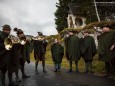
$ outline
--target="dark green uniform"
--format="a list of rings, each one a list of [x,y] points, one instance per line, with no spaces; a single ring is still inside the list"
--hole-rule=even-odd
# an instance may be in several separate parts
[[[58,70],[56,69],[60,69],[62,61],[62,60],[64,53],[64,49],[62,45],[58,43],[54,43],[51,47],[52,59],[55,65],[55,69]]]
[[[80,58],[80,49],[79,38],[77,36],[73,35],[71,35],[68,39],[68,51],[70,64],[70,73],[72,70],[72,61],[75,61],[76,67],[76,71],[78,71],[78,61]]]
[[[98,45],[99,59],[100,60],[104,62],[105,62],[105,66],[107,74],[110,74],[112,70],[112,74],[113,72],[115,75],[115,48],[112,50],[110,50],[110,47],[113,45],[115,45],[115,31],[110,30],[109,32],[106,32],[102,34],[98,37]]]
[[[91,72],[92,65],[92,61],[94,56],[96,53],[97,52],[95,43],[94,38],[90,36],[86,36],[86,37],[80,39],[80,46],[81,54],[83,58],[85,61],[86,68],[86,72]]]
[[[69,37],[68,40],[68,50],[69,56],[69,60],[74,61],[78,61],[80,58],[80,52],[79,39],[77,36],[73,35]]]

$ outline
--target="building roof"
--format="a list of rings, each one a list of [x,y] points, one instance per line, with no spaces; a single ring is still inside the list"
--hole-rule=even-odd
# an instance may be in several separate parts
[[[69,6],[69,14],[78,15],[76,16],[80,15],[84,15],[83,14],[81,10],[81,7],[76,3],[70,3]]]

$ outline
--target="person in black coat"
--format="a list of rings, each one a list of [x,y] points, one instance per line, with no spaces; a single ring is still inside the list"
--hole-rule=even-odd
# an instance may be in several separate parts
[[[8,25],[4,25],[2,30],[4,31],[0,31],[0,67],[1,75],[0,79],[1,77],[1,82],[2,86],[6,86],[5,83],[5,74],[6,74],[9,61],[10,54],[10,50],[6,50],[5,47],[4,42],[5,40],[9,35],[11,31],[11,27]]]
[[[46,39],[45,41],[45,38],[41,32],[38,32],[38,35],[40,36],[36,37],[38,39],[35,39],[33,44],[34,48],[34,57],[36,61],[35,64],[35,73],[38,74],[39,74],[38,70],[37,69],[39,60],[40,61],[42,61],[43,71],[44,73],[48,72],[45,70],[45,58],[46,48],[48,43]]]
[[[19,57],[19,63],[22,74],[22,78],[29,78],[30,76],[25,73],[25,69],[24,65],[25,67],[25,62],[30,63],[30,52],[29,48],[30,50],[30,45],[28,41],[27,41],[25,36],[22,30],[17,28],[16,28],[13,30],[17,32],[17,36],[18,36],[20,40],[24,40],[19,44],[19,49],[18,47],[19,54],[18,59]],[[18,75],[18,71],[20,70],[18,70],[14,73],[16,73],[16,81],[21,81]]]

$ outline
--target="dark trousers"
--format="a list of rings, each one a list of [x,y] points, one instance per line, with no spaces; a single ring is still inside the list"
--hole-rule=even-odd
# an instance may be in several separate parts
[[[107,74],[111,74],[115,76],[115,59],[110,62],[105,62],[105,66],[106,72]]]
[[[0,86],[5,86],[5,75],[7,71],[7,66],[3,67],[5,68],[0,68],[0,72],[1,70],[0,75],[0,81],[1,79],[0,83],[1,81]]]
[[[35,69],[37,72],[38,62],[41,61],[42,61],[42,66],[44,71],[45,69],[45,54],[42,54],[42,56],[37,58],[36,59],[35,65]]]
[[[25,70],[24,69],[25,63],[23,59],[24,58],[20,58],[19,62],[20,60],[20,69],[22,73],[22,76],[26,75],[25,74]],[[17,78],[18,76],[19,78],[18,71],[20,70],[17,70],[15,73]]]
[[[76,69],[77,72],[78,70],[78,61],[75,61]],[[72,70],[72,62],[74,62],[70,60],[69,62],[70,64],[70,70]]]
[[[61,68],[61,64],[60,63],[56,63],[55,65],[55,69],[60,69]]]
[[[84,59],[85,63],[86,71],[91,72],[92,70],[92,60],[90,60]]]

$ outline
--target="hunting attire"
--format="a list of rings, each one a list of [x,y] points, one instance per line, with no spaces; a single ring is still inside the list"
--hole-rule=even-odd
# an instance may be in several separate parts
[[[18,86],[18,83],[13,81],[12,78],[14,72],[16,72],[21,68],[20,63],[20,58],[19,57],[20,53],[19,52],[20,44],[13,44],[11,51],[10,49],[11,54],[10,52],[10,57],[8,67],[8,71],[9,83],[10,81],[9,86]],[[14,83],[17,85],[12,85]]]
[[[54,43],[51,47],[52,60],[53,60],[55,67],[55,71],[54,72],[60,71],[62,60],[64,54],[64,50],[63,46],[59,43]]]
[[[80,48],[81,54],[85,62],[85,65],[86,69],[85,73],[89,73],[88,72],[92,73],[92,64],[93,58],[95,55],[97,51],[96,48],[95,42],[93,37],[89,36],[85,36],[85,37],[80,39]]]
[[[15,29],[17,30],[13,30],[17,32],[17,36],[18,36],[20,40],[24,40],[27,42],[24,44],[19,43],[18,46],[17,50],[19,54],[18,54],[17,58],[18,57],[19,66],[21,70],[22,74],[22,78],[29,78],[30,76],[25,74],[25,70],[24,65],[25,67],[25,62],[30,63],[30,42],[27,41],[25,35],[24,35],[22,30],[20,29]],[[18,70],[15,72],[16,76],[16,81],[21,81],[21,80],[18,75],[18,71],[20,70]],[[23,34],[23,36],[20,36],[20,34]]]
[[[109,32],[105,32],[101,34],[98,38],[98,45],[99,59],[100,60],[104,62],[105,62],[105,67],[107,75],[108,77],[111,73],[112,74],[115,76],[115,48],[112,50],[110,50],[110,48],[113,44],[115,47],[115,31],[110,30]]]
[[[44,40],[34,40],[33,47],[34,45],[34,57],[36,61],[35,66],[35,73],[38,74],[39,74],[38,70],[37,69],[39,60],[40,61],[42,61],[43,71],[44,73],[48,72],[45,70],[45,58],[46,48],[48,43],[47,40],[43,39]],[[42,34],[41,38],[43,36]],[[40,32],[40,34],[41,34],[41,33]]]
[[[76,68],[76,72],[78,72],[78,62],[80,59],[80,49],[79,38],[78,37],[74,35],[70,35],[68,39],[68,43],[67,44],[69,57],[68,59],[70,63],[70,68],[69,72],[72,72],[72,62],[75,61]]]
[[[1,80],[1,84],[2,86],[6,86],[5,83],[5,75],[7,71],[8,67],[9,60],[10,56],[10,50],[6,50],[5,47],[4,43],[5,39],[9,36],[9,34],[3,31],[0,31],[0,65],[1,77],[0,75]],[[8,25],[4,25],[3,28],[3,30],[11,30],[10,26]]]

